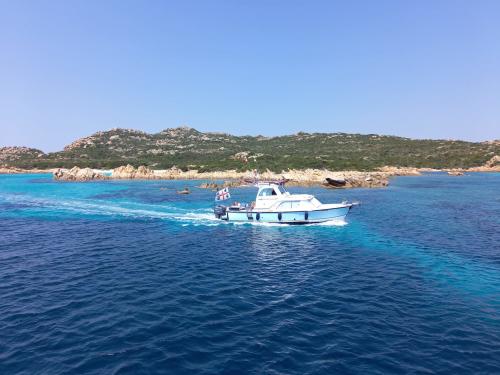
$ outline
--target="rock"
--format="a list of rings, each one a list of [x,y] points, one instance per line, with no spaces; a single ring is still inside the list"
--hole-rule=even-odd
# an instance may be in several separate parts
[[[213,182],[206,182],[208,183],[203,183],[198,186],[198,188],[209,189],[217,189],[219,187],[217,183]]]
[[[140,179],[144,178],[147,179],[151,178],[155,178],[154,172],[151,169],[144,166],[139,166],[136,171],[135,176],[135,178],[140,178]]]
[[[496,155],[489,160],[485,163],[485,166],[489,168],[492,168],[500,166],[500,156]]]
[[[466,169],[465,171],[470,172],[500,172],[500,156],[496,155],[495,155],[487,161],[483,166],[474,167]]]
[[[231,157],[231,158],[235,160],[238,160],[243,162],[246,163],[248,162],[249,152],[239,152],[235,154]]]
[[[31,169],[23,169],[12,167],[4,166],[0,166],[0,174],[39,174],[48,173],[52,173],[55,171],[52,169],[35,169],[37,168]]]
[[[211,189],[221,189],[227,187],[240,187],[240,186],[245,183],[241,180],[227,180],[220,184],[219,184],[215,182],[209,182],[203,183],[198,186],[198,188]]]
[[[393,176],[414,176],[421,175],[421,171],[417,168],[409,167],[401,167],[385,166],[380,168],[379,167],[379,171],[390,174]]]
[[[448,175],[455,176],[461,176],[465,174],[462,171],[458,170],[451,170],[447,172]]]
[[[144,166],[140,166],[136,169],[131,165],[126,165],[128,166],[123,166],[116,168],[112,171],[111,178],[116,179],[154,179],[158,178],[154,172],[154,171],[149,168]]]
[[[88,168],[84,168],[74,167],[69,170],[65,169],[57,169],[53,174],[54,179],[61,181],[82,181],[101,180],[105,180],[109,178],[101,173],[95,171],[95,170]]]
[[[243,181],[239,180],[228,180],[223,182],[223,187],[240,187],[243,183]]]
[[[388,186],[389,182],[388,181],[388,177],[380,174],[375,174],[367,176],[352,176],[346,180],[346,187],[355,188],[366,188],[383,187]]]
[[[116,168],[112,170],[111,177],[114,179],[131,179],[135,177],[136,169],[131,165],[127,165],[125,166],[121,166]]]

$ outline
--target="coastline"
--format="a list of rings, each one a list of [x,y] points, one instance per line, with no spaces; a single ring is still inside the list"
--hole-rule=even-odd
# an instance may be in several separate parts
[[[183,171],[175,167],[162,170],[154,170],[144,166],[136,168],[130,165],[109,170],[73,167],[72,169],[36,169],[0,168],[0,174],[32,174],[49,173],[53,175],[55,180],[79,182],[98,180],[200,180],[211,181],[201,185],[202,188],[213,188],[223,186],[237,186],[244,185],[246,180],[254,179],[254,175],[252,171],[240,172],[233,170],[206,172],[199,172],[195,170]],[[333,188],[375,188],[388,186],[390,178],[398,176],[418,176],[423,173],[434,172],[443,172],[453,176],[460,176],[465,173],[488,172],[500,172],[500,165],[485,165],[485,166],[463,169],[443,169],[384,167],[374,171],[334,171],[315,169],[302,169],[283,171],[279,174],[268,170],[258,175],[259,179],[272,180],[287,179],[288,186],[321,186]],[[328,183],[332,180],[341,183],[341,186]]]

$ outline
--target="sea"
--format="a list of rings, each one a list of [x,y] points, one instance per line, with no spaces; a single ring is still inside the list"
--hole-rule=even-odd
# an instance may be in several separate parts
[[[220,222],[213,217],[214,191],[196,187],[203,181],[112,181],[77,183],[53,181],[50,175],[0,175],[0,374],[237,374],[500,374],[500,174],[469,174],[458,177],[432,173],[419,176],[394,178],[388,188],[339,190],[320,188],[290,188],[290,192],[313,193],[323,202],[360,201],[344,221],[302,226]],[[230,188],[233,199],[250,203],[255,197],[255,187]],[[175,193],[187,186],[192,191],[188,196]]]

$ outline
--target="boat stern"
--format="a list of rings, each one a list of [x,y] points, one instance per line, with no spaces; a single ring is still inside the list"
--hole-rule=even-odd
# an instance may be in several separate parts
[[[227,220],[227,207],[223,205],[218,205],[214,206],[214,214],[217,219],[226,220]]]

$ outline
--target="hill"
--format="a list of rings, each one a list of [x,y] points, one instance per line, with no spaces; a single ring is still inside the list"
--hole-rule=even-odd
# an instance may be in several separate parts
[[[0,165],[4,165],[7,166],[11,165],[16,164],[30,163],[39,158],[43,158],[46,156],[43,151],[34,148],[22,147],[15,146],[13,147],[0,147]]]
[[[222,133],[204,133],[188,127],[166,129],[154,135],[136,130],[120,129],[98,132],[90,136],[76,140],[61,151],[46,154],[39,150],[20,147],[0,148],[0,165],[21,168],[89,167],[94,168],[114,168],[128,163],[135,166],[144,165],[157,169],[164,169],[176,166],[184,170],[195,169],[200,171],[268,169],[278,172],[289,169],[324,168],[331,170],[352,170],[369,171],[385,166],[428,168],[468,168],[482,165],[494,156],[500,154],[500,145],[498,141],[477,143],[454,140],[419,140],[393,136],[334,133],[304,133],[274,137],[254,136],[238,136]]]

